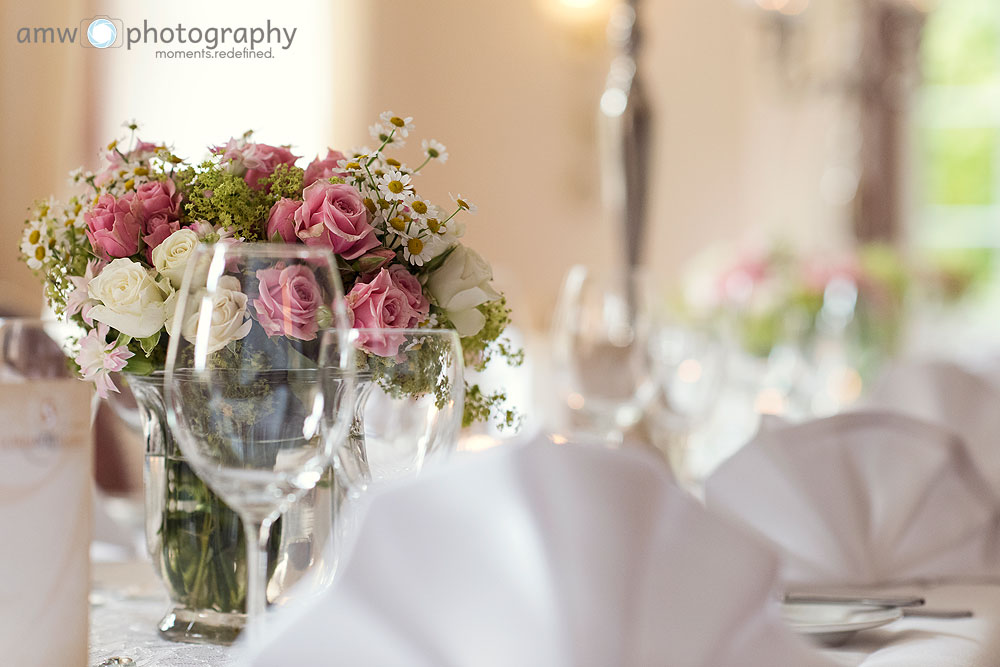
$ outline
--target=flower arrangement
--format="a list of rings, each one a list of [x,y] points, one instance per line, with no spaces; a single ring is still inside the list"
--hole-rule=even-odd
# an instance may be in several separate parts
[[[254,142],[250,132],[210,149],[209,157],[197,164],[188,163],[165,144],[138,140],[136,123],[128,123],[129,142],[111,141],[98,172],[74,171],[69,178],[78,191],[63,204],[51,200],[37,204],[25,226],[20,248],[24,262],[44,280],[46,297],[53,310],[83,328],[81,337],[71,342],[74,360],[82,377],[93,382],[102,398],[117,390],[110,373],[149,374],[163,367],[175,300],[189,258],[198,244],[260,242],[302,244],[327,248],[335,255],[352,321],[359,328],[452,327],[460,336],[467,365],[481,370],[495,356],[518,364],[522,355],[501,338],[510,316],[505,297],[492,286],[492,268],[476,251],[462,244],[464,218],[477,209],[464,195],[453,195],[450,207],[440,208],[417,191],[414,180],[427,165],[449,158],[444,144],[422,140],[420,163],[413,169],[389,154],[404,146],[414,128],[412,119],[385,112],[369,130],[376,144],[345,153],[330,149],[301,168],[291,148]],[[292,304],[298,314],[291,329],[274,317],[278,293],[310,294],[301,266],[261,276],[258,298],[249,298],[237,290],[217,303],[211,343],[219,348],[241,339],[257,324],[268,334],[309,340],[324,322],[324,310],[304,297]],[[469,386],[466,393],[464,423],[494,418],[504,425],[514,425],[517,415],[503,407],[505,396]],[[360,341],[372,364],[395,354],[391,337]]]
[[[893,351],[898,343],[904,315],[904,303],[910,281],[908,272],[900,256],[890,248],[876,244],[863,246],[850,253],[823,255],[798,252],[785,245],[777,244],[769,247],[741,251],[734,256],[706,255],[699,269],[690,274],[678,307],[690,317],[711,321],[731,331],[742,349],[753,356],[766,357],[776,345],[789,342],[804,348],[821,333],[841,333],[852,321],[856,324],[863,342],[883,355]]]

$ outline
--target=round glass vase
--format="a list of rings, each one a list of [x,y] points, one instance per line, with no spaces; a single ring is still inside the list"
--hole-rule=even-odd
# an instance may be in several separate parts
[[[200,480],[186,462],[167,425],[163,391],[163,372],[145,376],[126,376],[137,403],[145,448],[144,482],[146,543],[153,565],[168,594],[171,606],[158,625],[159,634],[167,640],[194,643],[232,644],[245,624],[246,586],[247,579],[244,534],[239,516]],[[269,605],[286,602],[288,589],[308,572],[320,582],[330,581],[335,564],[332,556],[334,493],[332,468],[320,483],[282,515],[272,528],[268,551],[268,580],[267,595]]]

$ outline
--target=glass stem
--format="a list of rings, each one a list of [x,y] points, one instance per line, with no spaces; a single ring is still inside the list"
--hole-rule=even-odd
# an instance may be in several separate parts
[[[248,583],[246,600],[247,620],[246,627],[251,646],[262,637],[262,626],[267,604],[266,590],[267,586],[268,555],[267,548],[273,519],[269,517],[263,518],[244,516],[243,521],[247,554],[246,560]]]

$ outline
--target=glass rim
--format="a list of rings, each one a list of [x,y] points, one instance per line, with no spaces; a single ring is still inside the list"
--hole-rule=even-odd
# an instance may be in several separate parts
[[[292,257],[309,258],[319,256],[331,256],[334,260],[334,266],[336,266],[336,255],[331,248],[293,243],[260,241],[248,242],[228,243],[225,239],[212,243],[199,243],[193,252],[208,255],[213,255],[219,252],[232,255],[264,256],[280,254]]]
[[[450,339],[458,349],[462,350],[461,339],[456,329],[440,328],[424,328],[410,327],[404,328],[382,327],[352,327],[344,329],[335,326],[331,326],[319,330],[319,334],[325,336],[332,335],[348,337],[346,342],[356,345],[364,345],[364,341],[360,339],[362,335],[374,335],[378,337],[401,337],[419,336],[432,337],[440,339]]]
[[[440,334],[457,335],[457,331],[454,329],[437,327],[433,328],[408,327],[404,328],[390,327],[357,327],[351,326],[349,330],[368,332],[402,333],[409,334]],[[321,332],[334,331],[340,331],[341,329],[335,326],[331,326],[320,329]]]

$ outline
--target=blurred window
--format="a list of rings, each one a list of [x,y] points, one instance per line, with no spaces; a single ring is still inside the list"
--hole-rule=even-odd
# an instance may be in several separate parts
[[[940,250],[1000,247],[1000,150],[1000,2],[996,0],[945,0],[928,16],[922,43],[923,84],[919,92],[915,121],[918,173],[916,177],[914,238],[918,246]]]

